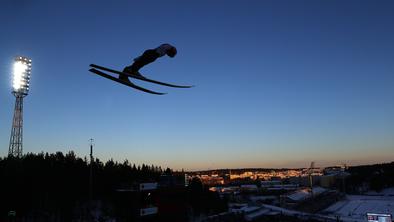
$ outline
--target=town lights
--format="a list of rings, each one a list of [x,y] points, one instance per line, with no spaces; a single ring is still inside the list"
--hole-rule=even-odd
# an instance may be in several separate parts
[[[13,68],[13,80],[12,84],[13,88],[13,93],[16,94],[23,95],[27,95],[29,90],[30,77],[31,73],[31,59],[24,57],[19,56],[15,58],[15,60]]]

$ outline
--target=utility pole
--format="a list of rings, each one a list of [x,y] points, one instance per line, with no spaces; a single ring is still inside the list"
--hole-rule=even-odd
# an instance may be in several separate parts
[[[342,187],[342,191],[346,196],[346,187],[345,183],[346,175],[346,171],[347,167],[346,164],[343,164],[341,168],[342,168],[341,171]]]
[[[310,190],[311,194],[311,197],[314,198],[313,187],[313,171],[315,166],[315,162],[312,161],[310,167],[308,171],[309,183]]]
[[[93,197],[93,160],[94,162],[93,155],[93,139],[90,139],[90,167],[89,184],[89,206],[90,210],[92,209]]]

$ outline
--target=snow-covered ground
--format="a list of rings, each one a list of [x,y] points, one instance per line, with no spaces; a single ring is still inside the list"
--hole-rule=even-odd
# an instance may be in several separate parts
[[[394,196],[394,187],[390,187],[392,188],[388,188],[381,190],[383,191],[378,192],[372,191],[367,192],[366,195],[381,195],[390,196]]]
[[[379,196],[357,195],[347,195],[345,200],[340,201],[332,205],[322,212],[332,215],[338,215],[343,218],[351,218],[356,220],[354,221],[366,221],[366,213],[386,213],[394,215],[394,196]]]

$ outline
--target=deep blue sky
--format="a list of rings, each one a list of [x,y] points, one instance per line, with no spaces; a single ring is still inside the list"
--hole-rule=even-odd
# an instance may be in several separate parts
[[[15,99],[11,93],[11,68],[14,55],[30,56],[33,61],[30,93],[24,102],[24,152],[49,152],[75,150],[78,155],[88,155],[89,138],[95,138],[95,155],[104,160],[111,158],[121,161],[127,158],[130,162],[156,164],[166,167],[193,169],[244,167],[307,167],[312,159],[319,166],[331,164],[361,164],[394,160],[394,1],[139,1],[52,1],[2,0],[0,4],[0,148],[1,157],[7,155],[11,124]],[[178,47],[178,55],[173,59],[165,57],[142,69],[142,73],[151,78],[176,83],[197,85],[191,89],[174,89],[137,82],[146,87],[169,94],[164,96],[145,94],[87,72],[90,63],[121,69],[146,49],[155,47],[162,43],[170,43]]]

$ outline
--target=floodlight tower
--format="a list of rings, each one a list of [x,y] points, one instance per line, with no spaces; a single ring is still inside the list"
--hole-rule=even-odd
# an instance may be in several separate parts
[[[12,93],[16,98],[13,120],[11,133],[9,147],[9,156],[20,157],[22,156],[23,142],[23,98],[28,95],[30,81],[31,71],[31,59],[25,57],[19,56],[15,58],[13,68],[13,89]]]

